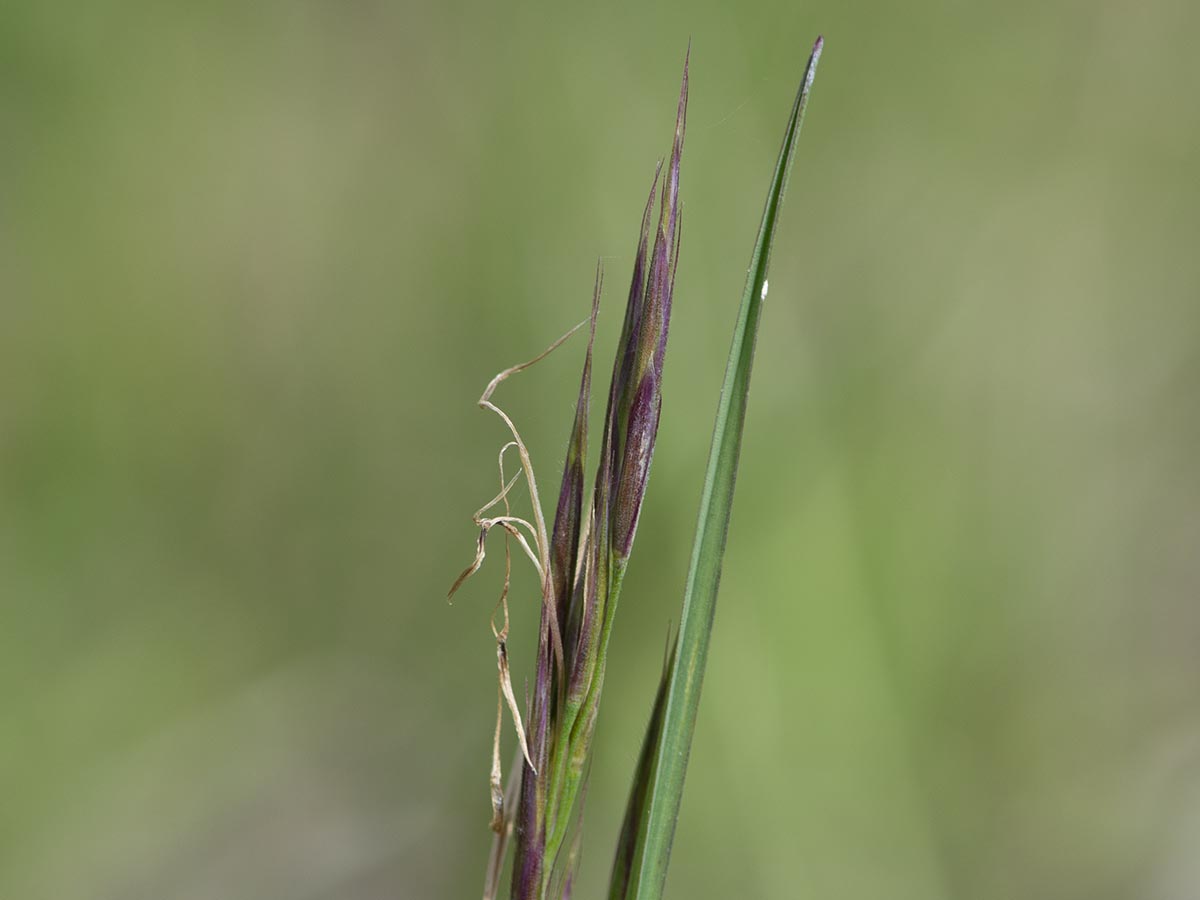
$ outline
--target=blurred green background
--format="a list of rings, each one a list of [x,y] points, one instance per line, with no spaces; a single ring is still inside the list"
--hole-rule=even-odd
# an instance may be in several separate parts
[[[500,424],[472,405],[489,378],[585,317],[597,255],[609,273],[598,357],[607,368],[652,165],[668,149],[682,56],[692,38],[692,99],[683,169],[685,224],[658,456],[616,631],[593,771],[580,898],[600,895],[670,622],[676,620],[718,385],[757,220],[786,113],[814,36],[827,37],[774,262],[710,670],[668,890],[671,897],[1188,899],[1200,896],[1200,177],[1200,6],[1189,0],[969,3],[544,4],[335,2],[95,3],[18,0],[0,12],[0,897],[33,898],[457,898],[478,896],[489,839],[487,778],[496,685],[489,615],[501,580],[497,561],[448,608],[444,591],[474,552],[470,513],[493,493]],[[557,483],[583,345],[579,340],[501,389],[548,486]],[[520,682],[532,656],[537,586],[519,571],[510,646]]]

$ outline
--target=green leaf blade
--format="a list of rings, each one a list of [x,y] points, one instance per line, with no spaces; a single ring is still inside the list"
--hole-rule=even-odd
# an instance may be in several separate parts
[[[624,900],[629,894],[641,823],[645,815],[660,747],[661,732],[671,671],[673,667],[677,642],[670,641],[651,715],[637,763],[616,852],[610,880],[609,900]]]
[[[660,729],[653,739],[653,771],[647,785],[641,772],[634,791],[644,790],[634,858],[624,891],[614,884],[610,897],[661,900],[680,805],[707,658],[739,460],[757,332],[767,294],[767,276],[771,250],[800,130],[824,40],[817,38],[791,112],[764,209],[739,312],[717,412],[676,646],[666,685],[665,705],[657,706],[650,728]]]

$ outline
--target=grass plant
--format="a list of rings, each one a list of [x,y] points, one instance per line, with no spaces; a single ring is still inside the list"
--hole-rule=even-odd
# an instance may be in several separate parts
[[[499,493],[473,516],[479,530],[475,558],[450,589],[451,597],[483,564],[489,532],[498,526],[504,534],[505,580],[491,625],[496,638],[498,694],[491,776],[493,846],[485,877],[484,900],[498,896],[507,853],[512,852],[511,898],[520,900],[570,897],[579,861],[582,809],[613,624],[646,493],[661,412],[664,365],[680,246],[680,177],[688,101],[688,63],[685,59],[671,152],[655,173],[640,224],[624,320],[613,363],[591,491],[585,489],[594,341],[604,275],[597,267],[590,317],[533,359],[496,375],[478,403],[501,419],[511,437],[499,452]],[[816,40],[788,120],[751,259],[719,402],[678,633],[669,652],[634,778],[610,880],[609,900],[657,900],[662,894],[681,799],[710,639],[738,466],[757,333],[768,290],[767,273],[778,220],[822,43]],[[492,399],[502,382],[537,363],[585,325],[590,331],[553,523],[547,528],[530,453],[513,420]],[[523,714],[510,680],[507,651],[509,586],[514,542],[539,574],[541,606],[534,680]],[[505,790],[500,749],[504,707],[513,719],[519,749]],[[532,512],[528,518],[513,514],[508,494],[522,476],[527,484]],[[515,450],[520,468],[509,478],[505,459]]]

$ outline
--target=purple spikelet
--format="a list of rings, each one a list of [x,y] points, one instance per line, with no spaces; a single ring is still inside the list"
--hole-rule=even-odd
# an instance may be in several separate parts
[[[536,667],[528,717],[529,750],[534,768],[525,763],[515,822],[515,854],[512,885],[513,900],[544,900],[551,885],[570,890],[563,844],[569,822],[577,822],[604,672],[607,643],[625,566],[630,554],[645,493],[659,423],[663,367],[678,254],[680,161],[685,127],[688,79],[685,63],[673,143],[668,163],[657,168],[642,217],[622,332],[614,361],[591,501],[585,509],[584,471],[594,334],[602,279],[598,271],[592,311],[591,331],[548,550],[548,590],[553,592],[554,604],[543,603]],[[563,628],[561,668],[553,652],[555,622]],[[653,215],[656,198],[661,200],[657,222]]]

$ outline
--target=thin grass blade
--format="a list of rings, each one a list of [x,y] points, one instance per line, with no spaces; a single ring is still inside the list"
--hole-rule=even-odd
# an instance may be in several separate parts
[[[645,814],[659,749],[668,687],[677,643],[671,640],[664,664],[650,719],[639,756],[616,851],[610,882],[609,900],[621,900],[628,896],[637,846],[640,825]]]
[[[662,894],[680,805],[709,646],[741,446],[756,338],[766,294],[770,254],[803,118],[823,42],[817,38],[792,109],[769,190],[739,312],[717,414],[673,661],[668,678],[660,734],[653,740],[657,717],[652,721],[648,744],[657,744],[650,784],[635,784],[631,807],[639,790],[647,790],[627,889],[610,897],[658,900]]]

